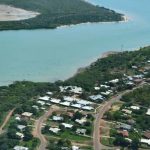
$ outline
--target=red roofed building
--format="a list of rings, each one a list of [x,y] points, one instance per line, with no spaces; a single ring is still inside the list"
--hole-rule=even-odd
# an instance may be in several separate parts
[[[129,135],[128,131],[126,130],[122,130],[124,131],[118,131],[118,133],[122,135],[124,137],[128,137]]]

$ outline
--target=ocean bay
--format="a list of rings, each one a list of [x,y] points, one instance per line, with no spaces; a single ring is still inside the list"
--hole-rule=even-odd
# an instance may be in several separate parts
[[[51,30],[31,30],[9,31],[0,31],[0,85],[7,84],[17,80],[47,81],[54,81],[60,79],[65,79],[71,76],[76,72],[78,68],[88,65],[93,61],[100,57],[102,53],[110,50],[119,51],[123,44],[123,50],[127,49],[131,50],[146,45],[150,44],[150,27],[149,29],[150,18],[148,15],[150,12],[149,6],[150,2],[147,0],[139,1],[141,0],[135,0],[131,1],[127,0],[122,0],[121,2],[118,0],[89,0],[95,4],[100,4],[103,6],[111,8],[117,10],[122,13],[129,17],[129,22],[119,23],[102,23],[82,24],[74,26],[68,27],[62,27],[57,29]]]

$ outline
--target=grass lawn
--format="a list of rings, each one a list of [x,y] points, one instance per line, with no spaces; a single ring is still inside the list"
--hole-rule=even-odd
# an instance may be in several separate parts
[[[86,141],[90,140],[89,141],[92,139],[87,137],[77,135],[75,134],[71,134],[70,132],[66,131],[61,134],[60,135],[61,138],[69,138],[71,140],[79,142]]]
[[[108,138],[102,137],[101,139],[101,143],[106,146],[110,146],[110,147],[114,146],[113,143],[114,139],[112,138]]]
[[[49,138],[55,139],[53,138],[59,139],[57,138],[67,139],[71,140],[71,141],[80,143],[85,142],[90,142],[91,140],[91,138],[90,137],[86,137],[74,134],[70,133],[70,131],[65,131],[57,135],[55,134],[47,134],[45,135]]]

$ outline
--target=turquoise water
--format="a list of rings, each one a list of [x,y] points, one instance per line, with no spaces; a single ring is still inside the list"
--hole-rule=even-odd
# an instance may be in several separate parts
[[[47,81],[54,81],[59,79],[63,80],[71,76],[76,72],[78,68],[88,65],[93,61],[95,61],[102,53],[110,50],[119,51],[122,44],[124,50],[127,49],[131,50],[146,45],[150,44],[150,0],[94,0],[88,0],[95,4],[99,4],[116,10],[126,15],[130,18],[129,22],[123,23],[107,23],[103,24],[99,23],[87,24],[82,24],[74,26],[52,30],[36,30],[4,31],[0,32],[0,85],[7,84],[17,80]]]

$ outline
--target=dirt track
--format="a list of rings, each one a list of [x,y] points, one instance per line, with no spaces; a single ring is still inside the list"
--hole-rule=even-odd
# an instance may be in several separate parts
[[[6,125],[13,113],[15,109],[12,109],[8,114],[5,119],[3,123],[0,127],[0,134],[1,134],[5,131],[3,129]]]

